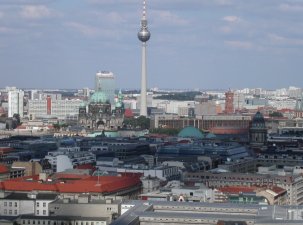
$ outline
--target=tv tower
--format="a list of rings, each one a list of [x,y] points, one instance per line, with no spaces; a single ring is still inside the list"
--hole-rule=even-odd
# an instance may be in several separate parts
[[[138,33],[138,38],[142,43],[142,64],[141,83],[141,97],[140,112],[140,116],[147,116],[147,64],[146,55],[147,41],[150,39],[151,33],[149,32],[147,24],[148,24],[147,20],[146,9],[146,0],[144,0],[143,3],[143,14],[141,20],[141,28],[139,32]]]

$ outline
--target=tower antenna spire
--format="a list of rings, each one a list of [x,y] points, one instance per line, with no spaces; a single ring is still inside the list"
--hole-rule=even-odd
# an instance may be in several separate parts
[[[147,18],[147,11],[146,4],[146,0],[144,0],[143,3],[143,14],[142,19],[146,20]]]
[[[138,33],[138,38],[142,43],[142,64],[141,83],[141,93],[140,98],[141,96],[140,111],[140,115],[146,117],[147,115],[147,59],[146,54],[147,42],[150,38],[151,34],[148,29],[147,12],[146,4],[146,0],[143,0],[143,13],[141,21],[141,27],[139,32]]]

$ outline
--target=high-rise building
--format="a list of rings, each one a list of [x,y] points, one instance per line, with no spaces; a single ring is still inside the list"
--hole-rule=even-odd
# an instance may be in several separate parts
[[[8,91],[8,117],[13,117],[14,114],[19,114],[21,119],[24,115],[23,101],[24,95],[24,91],[16,89],[13,89]]]
[[[143,14],[141,20],[141,28],[139,32],[138,33],[138,37],[139,39],[142,43],[142,64],[141,83],[141,95],[140,114],[142,116],[147,116],[147,71],[146,52],[147,42],[150,38],[151,35],[148,29],[148,25],[146,13],[146,0],[144,0],[143,3]]]
[[[233,92],[229,90],[229,91],[225,93],[226,98],[225,103],[225,113],[228,114],[233,114],[234,112],[234,94]]]
[[[100,71],[96,73],[95,80],[95,91],[98,92],[102,92],[107,95],[107,96],[110,101],[111,105],[114,105],[115,91],[115,78],[113,73],[112,72],[104,71]]]

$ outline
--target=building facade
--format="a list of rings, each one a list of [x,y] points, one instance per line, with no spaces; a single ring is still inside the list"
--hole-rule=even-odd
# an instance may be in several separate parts
[[[82,103],[83,105],[83,100],[68,100],[54,99],[49,96],[45,99],[37,100],[29,100],[28,103],[29,104],[28,113],[30,119],[41,118],[50,118],[55,117],[59,119],[65,119],[68,117],[73,117],[77,118],[78,116],[79,108]]]
[[[184,180],[190,182],[202,182],[207,186],[216,188],[228,186],[266,186],[268,187],[277,186],[287,190],[287,205],[303,205],[303,179],[302,175],[289,175],[281,176],[283,175],[261,174],[254,174],[234,173],[200,172],[194,173],[186,173]]]
[[[250,146],[254,148],[265,148],[265,146],[267,142],[267,129],[265,124],[265,120],[263,116],[260,112],[257,112],[253,118],[250,130]]]
[[[24,95],[24,91],[16,89],[13,89],[8,91],[8,117],[13,117],[14,114],[19,114],[21,118],[24,116],[24,100],[23,102]]]
[[[96,73],[95,80],[95,91],[98,92],[102,92],[107,95],[112,106],[114,104],[115,90],[115,77],[113,73],[108,71],[100,71]]]
[[[234,112],[234,93],[231,91],[229,91],[225,93],[226,100],[225,101],[225,113],[228,114],[233,114]]]

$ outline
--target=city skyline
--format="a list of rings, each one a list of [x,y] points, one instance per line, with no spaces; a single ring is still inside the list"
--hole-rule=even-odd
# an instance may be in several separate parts
[[[272,89],[290,86],[303,86],[303,79],[300,75],[303,66],[301,62],[303,42],[302,22],[303,3],[296,1],[269,0],[248,2],[243,0],[154,0],[148,1],[149,15],[149,26],[153,33],[153,41],[148,44],[148,88],[157,87],[161,88],[192,89],[197,88],[202,89],[258,87]],[[0,66],[1,86],[15,86],[23,88],[71,88],[94,87],[94,74],[99,70],[108,70],[117,75],[117,88],[140,88],[141,46],[136,37],[142,8],[142,0],[77,0],[72,3],[53,0],[9,0],[0,2]]]

